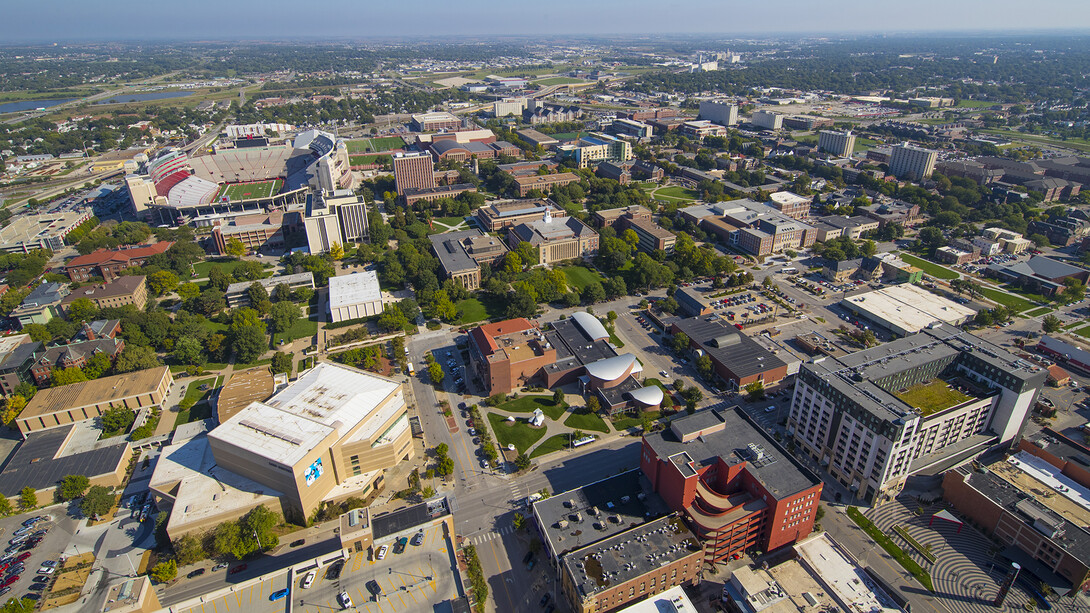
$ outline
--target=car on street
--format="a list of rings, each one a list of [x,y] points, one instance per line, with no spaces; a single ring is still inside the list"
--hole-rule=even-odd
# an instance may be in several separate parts
[[[376,556],[378,560],[383,560],[386,556],[389,549],[388,545],[385,544],[380,547]]]
[[[307,589],[311,587],[316,576],[316,571],[312,570],[304,577],[301,586],[303,589]]]
[[[289,588],[284,588],[274,592],[270,594],[269,599],[271,601],[276,601],[285,598],[289,593]]]
[[[297,539],[299,540],[292,541],[289,546],[290,547],[295,548],[293,547],[298,547],[304,544],[305,544],[305,539]]]
[[[539,602],[540,607],[545,607],[548,602],[549,602],[550,598],[550,594],[547,592],[543,594],[543,595]]]
[[[765,413],[770,413],[775,411],[777,407],[773,406],[769,406],[770,407],[766,407],[764,410]]]
[[[354,608],[353,603],[348,593],[345,591],[339,594],[337,598],[339,603],[343,609],[347,609]]]
[[[213,566],[212,571],[217,571],[222,570],[228,568],[229,564],[225,563],[220,563]]]
[[[202,568],[191,571],[186,577],[191,579],[205,574],[206,570],[207,569]]]
[[[246,564],[240,564],[230,569],[228,574],[236,574],[243,571],[247,569],[248,565]]]

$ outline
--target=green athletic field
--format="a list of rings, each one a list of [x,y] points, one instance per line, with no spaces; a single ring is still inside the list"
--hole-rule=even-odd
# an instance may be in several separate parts
[[[229,184],[223,185],[217,193],[214,201],[217,202],[225,195],[232,201],[237,201],[260,198],[266,198],[279,193],[284,181],[280,179],[276,179],[271,181]]]
[[[350,154],[375,153],[397,149],[404,147],[404,141],[399,137],[376,137],[374,138],[354,139],[346,141]]]

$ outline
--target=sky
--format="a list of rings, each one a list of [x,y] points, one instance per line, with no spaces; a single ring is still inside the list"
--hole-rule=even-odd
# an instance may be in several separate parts
[[[722,34],[727,36],[778,33],[893,33],[911,31],[1090,30],[1090,3],[1086,0],[813,0],[318,0],[154,0],[8,0],[0,4],[0,41],[69,43],[91,40],[205,39],[209,40],[323,38],[366,38],[415,35],[430,40],[442,35],[688,34]]]

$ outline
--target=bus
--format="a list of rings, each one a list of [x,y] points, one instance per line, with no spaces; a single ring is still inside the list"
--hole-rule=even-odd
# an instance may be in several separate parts
[[[794,267],[784,267],[781,272],[784,274],[788,274],[789,275],[798,273],[798,269]]]
[[[407,365],[407,372],[409,376],[413,376],[414,374],[414,367],[412,363],[413,362],[408,362]]]

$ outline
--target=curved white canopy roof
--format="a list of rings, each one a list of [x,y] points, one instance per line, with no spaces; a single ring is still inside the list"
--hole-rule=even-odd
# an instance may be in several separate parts
[[[663,401],[664,395],[663,390],[654,384],[649,386],[640,388],[629,392],[632,398],[638,402],[646,406],[658,405]]]
[[[619,378],[635,363],[636,359],[634,355],[630,354],[625,354],[597,361],[590,364],[586,365],[586,371],[588,375],[602,381],[611,381]]]
[[[593,340],[608,339],[609,335],[601,322],[594,316],[585,312],[574,312],[572,317],[580,328]]]

